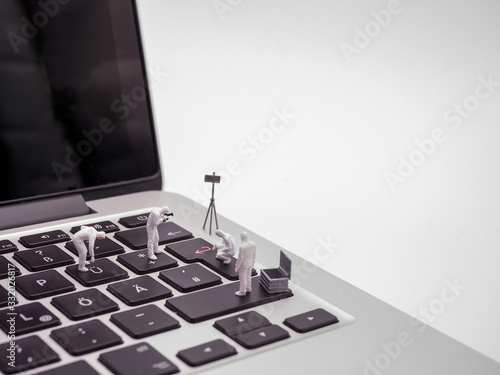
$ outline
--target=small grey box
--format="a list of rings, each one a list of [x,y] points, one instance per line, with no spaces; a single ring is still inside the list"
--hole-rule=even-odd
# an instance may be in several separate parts
[[[266,269],[262,269],[260,277],[260,283],[263,287],[268,293],[277,293],[284,292],[288,290],[288,282],[291,277],[291,269],[292,263],[290,259],[280,250],[280,264],[279,268]]]

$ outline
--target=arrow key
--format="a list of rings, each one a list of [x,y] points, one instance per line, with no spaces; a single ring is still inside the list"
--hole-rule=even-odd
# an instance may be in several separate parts
[[[290,337],[289,333],[285,330],[279,326],[275,325],[271,325],[251,331],[240,334],[232,338],[239,344],[248,349],[253,349],[276,342]]]
[[[177,357],[190,366],[195,367],[228,357],[237,354],[237,352],[235,348],[228,344],[224,340],[219,339],[200,345],[177,352]]]
[[[285,319],[283,323],[287,326],[300,333],[304,333],[330,325],[340,322],[335,315],[331,314],[323,309],[319,308],[314,310],[301,314]]]
[[[179,369],[171,362],[154,348],[144,341],[138,343],[99,355],[99,361],[110,370],[113,374],[120,375],[134,375],[138,374],[157,375],[166,375],[178,373]]]
[[[230,337],[233,337],[240,334],[260,328],[267,326],[271,324],[268,319],[263,316],[255,311],[250,311],[236,315],[226,318],[218,320],[214,323],[214,327],[223,333]]]

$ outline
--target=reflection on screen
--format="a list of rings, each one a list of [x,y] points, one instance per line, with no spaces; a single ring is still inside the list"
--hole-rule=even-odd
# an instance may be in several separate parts
[[[52,1],[18,0],[2,0],[0,4],[0,34],[7,37],[0,38],[0,173],[2,179],[0,186],[0,201],[14,200],[35,195],[57,193],[144,178],[155,174],[158,169],[149,109],[133,5],[130,1],[104,0],[57,0]]]

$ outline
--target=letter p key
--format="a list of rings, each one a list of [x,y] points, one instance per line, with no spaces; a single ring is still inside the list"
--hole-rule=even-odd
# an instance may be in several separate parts
[[[40,280],[36,280],[36,283],[43,287],[46,283],[47,281],[43,279],[38,279]]]

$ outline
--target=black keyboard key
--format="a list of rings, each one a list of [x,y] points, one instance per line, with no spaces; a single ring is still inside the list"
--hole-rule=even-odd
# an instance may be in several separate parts
[[[99,355],[99,361],[105,365],[114,375],[133,375],[142,374],[147,375],[168,375],[178,373],[179,369],[171,362],[155,349],[144,341],[133,345]]]
[[[110,320],[130,336],[137,339],[146,337],[174,329],[179,328],[180,326],[179,322],[157,306],[152,304],[111,315]]]
[[[116,264],[106,258],[100,259],[86,266],[89,270],[87,272],[79,271],[77,265],[66,267],[66,272],[84,286],[91,287],[123,279],[128,278],[128,273]]]
[[[239,335],[233,337],[233,341],[234,340],[244,347],[248,349],[254,349],[266,345],[289,338],[290,336],[288,332],[284,329],[279,326],[275,325],[270,325],[255,330],[243,333]]]
[[[223,283],[220,277],[214,274],[199,264],[192,264],[186,266],[170,270],[164,271],[159,274],[159,278],[171,285],[178,290],[185,293],[202,289]]]
[[[94,255],[96,259],[110,256],[123,253],[125,252],[123,246],[106,237],[103,239],[97,239],[94,244]],[[73,242],[73,241],[65,243],[65,247],[78,257],[78,250],[77,250]],[[89,253],[87,251],[87,255],[86,259],[88,260],[91,258]],[[88,251],[88,241],[84,241],[85,245]]]
[[[52,338],[71,355],[80,355],[96,351],[102,349],[121,344],[123,342],[121,338],[103,323],[99,320],[95,319],[58,329],[51,332],[50,337]]]
[[[147,255],[147,250],[142,250],[121,255],[117,257],[118,262],[124,265],[131,270],[137,274],[145,274],[159,271],[179,266],[178,265],[178,262],[174,259],[166,254],[162,253],[155,254],[158,258],[155,260],[150,260]]]
[[[238,354],[235,348],[228,344],[224,340],[218,339],[188,349],[182,350],[177,353],[177,357],[179,358],[191,367],[195,367]]]
[[[0,254],[8,253],[13,252],[18,250],[17,246],[12,242],[8,240],[4,239],[5,240],[0,240]]]
[[[101,222],[90,224],[83,224],[86,226],[95,228],[97,231],[101,231],[107,233],[109,233],[114,232],[119,230],[119,228],[117,225],[110,221],[101,221]],[[71,228],[70,232],[73,234],[77,233],[81,228],[81,226],[76,226]]]
[[[56,245],[48,245],[50,246],[42,247],[37,249],[20,251],[14,254],[13,258],[30,271],[34,272],[71,264],[75,262],[73,257],[72,257]]]
[[[39,273],[21,276],[16,279],[16,288],[26,299],[38,299],[55,295],[75,290],[75,286],[59,273],[55,270],[49,270],[47,271],[43,271]]]
[[[186,239],[193,238],[192,233],[172,222],[167,222],[157,226],[159,237],[159,245],[163,245],[169,243]],[[143,227],[124,231],[116,232],[114,237],[129,247],[136,250],[146,248],[147,244],[147,235],[146,228]]]
[[[10,283],[8,287],[10,291],[10,292],[6,289],[4,287],[0,286],[0,308],[10,306],[11,309],[14,309],[14,307],[18,302],[15,296],[15,290],[13,282],[11,285]]]
[[[231,337],[260,328],[267,326],[271,324],[268,319],[263,316],[255,311],[251,311],[243,313],[234,316],[218,320],[214,323],[214,327],[226,335]]]
[[[17,306],[13,309],[7,309],[0,311],[0,328],[7,334],[11,333],[14,324],[14,332],[16,336],[56,326],[61,324],[60,320],[39,302],[34,302],[36,303],[25,304]]]
[[[75,362],[59,367],[36,374],[39,375],[72,375],[70,374],[77,375],[99,375],[99,373],[90,366],[87,362],[82,360]]]
[[[290,297],[294,294],[289,290],[285,292],[271,294],[267,292],[259,284],[259,276],[252,278],[252,292],[248,293],[242,297],[237,296],[234,294],[239,288],[238,282],[216,286],[211,288],[180,296],[167,299],[165,305],[172,310],[188,321],[194,323],[218,317],[258,306],[264,304],[286,298]]]
[[[20,238],[19,242],[26,247],[31,248],[38,247],[46,245],[69,241],[70,239],[69,235],[61,230],[56,230],[32,235],[24,236]]]
[[[149,276],[145,275],[140,277],[108,285],[107,290],[128,305],[133,306],[151,302],[172,296],[172,291],[168,288],[155,280]]]
[[[51,303],[67,317],[72,320],[79,320],[119,310],[118,304],[96,289],[92,288],[69,294],[53,298]]]
[[[0,255],[0,279],[13,278],[21,274],[20,270],[12,263],[4,257]]]
[[[337,323],[339,322],[338,318],[334,315],[324,310],[324,309],[319,308],[314,310],[301,314],[285,319],[283,323],[287,326],[300,333],[304,333]]]
[[[0,355],[0,371],[6,374],[13,374],[32,369],[55,362],[60,360],[59,356],[55,353],[53,349],[47,345],[44,341],[37,336],[32,336],[17,340],[13,346],[10,342],[0,345],[0,353],[6,353],[6,355]],[[13,367],[8,364],[10,363],[14,363]]]
[[[227,264],[216,258],[217,251],[213,250],[213,245],[210,243],[200,238],[195,238],[185,241],[167,245],[166,251],[187,263],[200,262],[224,277],[230,280],[238,280],[238,274],[235,270],[235,264],[236,260],[233,256],[231,263]],[[253,270],[253,275],[255,275],[257,271]]]
[[[139,227],[144,226],[147,224],[148,216],[149,218],[149,213],[142,213],[144,214],[140,214],[126,217],[122,218],[119,219],[119,223],[123,225],[128,228],[135,228]]]

